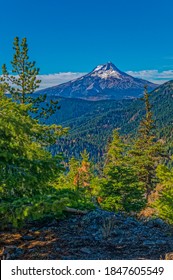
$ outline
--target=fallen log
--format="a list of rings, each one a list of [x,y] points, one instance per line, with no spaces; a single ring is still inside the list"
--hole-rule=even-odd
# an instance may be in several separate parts
[[[88,211],[86,210],[81,210],[73,208],[67,207],[65,207],[64,211],[67,212],[76,214],[80,214],[84,215],[88,213]]]

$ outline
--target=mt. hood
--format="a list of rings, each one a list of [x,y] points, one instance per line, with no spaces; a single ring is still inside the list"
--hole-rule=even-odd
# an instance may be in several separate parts
[[[96,101],[96,100],[117,99],[130,98],[137,97],[141,96],[144,90],[144,86],[148,84],[148,90],[150,91],[156,88],[157,85],[142,79],[135,78],[121,71],[120,71],[113,63],[109,62],[102,65],[98,65],[93,71],[77,79],[55,86],[39,91],[41,93],[45,93],[49,95],[54,95],[67,98],[77,98]]]

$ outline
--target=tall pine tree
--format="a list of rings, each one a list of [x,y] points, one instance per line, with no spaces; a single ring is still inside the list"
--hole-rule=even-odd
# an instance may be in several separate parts
[[[134,172],[134,171],[129,164],[128,158],[126,154],[127,152],[127,148],[116,130],[114,130],[112,142],[109,145],[106,161],[103,172],[105,177],[101,181],[101,191],[100,195],[101,197],[100,201],[102,206],[106,209],[113,211],[122,211],[129,212],[133,211],[137,212],[142,209],[145,205],[145,201],[142,189],[137,177]]]
[[[41,80],[37,79],[37,75],[39,74],[39,69],[35,67],[36,63],[35,61],[31,62],[29,60],[27,39],[23,38],[20,43],[19,37],[15,37],[13,45],[14,54],[13,59],[11,62],[12,70],[12,75],[9,73],[5,64],[3,64],[2,69],[2,74],[1,81],[5,87],[6,91],[10,93],[13,99],[19,103],[26,104],[30,103],[32,106],[29,111],[36,113],[37,117],[41,117],[48,118],[52,114],[59,108],[56,101],[51,101],[45,105],[46,95],[33,96],[33,94],[39,87]],[[41,108],[41,104],[45,104],[43,106]]]
[[[156,168],[160,161],[163,154],[163,148],[161,142],[157,141],[156,137],[154,133],[154,121],[152,117],[151,105],[149,101],[149,94],[146,86],[145,88],[143,100],[145,104],[145,115],[140,124],[138,132],[132,148],[129,152],[129,156],[131,159],[131,164],[138,178],[139,182],[141,182],[145,191],[145,195],[147,199],[155,187],[157,182],[156,175]]]
[[[11,99],[6,97],[4,93],[0,91],[0,184],[2,192],[0,191],[1,196],[10,197],[33,195],[35,194],[42,193],[47,187],[52,178],[56,178],[62,169],[62,155],[53,156],[45,149],[50,145],[56,143],[57,139],[67,131],[60,126],[54,125],[48,126],[39,124],[37,120],[31,118],[27,113],[29,105],[14,103]]]
[[[65,133],[66,130],[59,126],[55,125],[48,126],[39,124],[38,120],[34,119],[28,114],[28,110],[31,105],[19,104],[6,96],[3,91],[0,91],[0,218],[0,227],[8,225],[8,223],[12,223],[16,226],[27,218],[32,219],[43,218],[45,214],[50,215],[54,213],[56,215],[59,211],[62,212],[62,208],[59,204],[60,200],[59,195],[55,188],[53,188],[53,183],[60,175],[64,169],[62,163],[63,157],[60,155],[52,156],[50,152],[46,149],[50,144],[55,144],[58,138]]]

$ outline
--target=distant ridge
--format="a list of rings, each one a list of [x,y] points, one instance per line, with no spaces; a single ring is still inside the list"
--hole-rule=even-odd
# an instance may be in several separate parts
[[[38,92],[43,93],[47,93],[48,95],[52,95],[69,98],[77,98],[94,101],[99,100],[117,99],[118,100],[126,98],[133,98],[141,96],[143,93],[145,85],[148,85],[148,90],[150,91],[156,88],[158,85],[145,80],[133,77],[118,69],[112,62],[108,62],[108,63],[100,65],[96,67],[89,73],[77,79],[55,86],[39,91]]]

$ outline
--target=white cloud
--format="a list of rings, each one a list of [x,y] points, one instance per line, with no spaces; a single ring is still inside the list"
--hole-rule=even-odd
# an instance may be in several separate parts
[[[68,81],[76,79],[86,74],[87,73],[77,72],[62,72],[58,73],[45,75],[39,75],[38,78],[42,80],[41,84],[39,89],[47,88],[49,87],[58,85],[62,83],[68,82]],[[161,72],[157,70],[143,70],[139,71],[127,71],[126,73],[134,77],[137,77],[143,79],[148,80],[155,83],[160,84],[161,84],[169,80],[173,79],[173,70],[166,70]]]
[[[42,80],[39,88],[40,89],[46,88],[58,85],[69,81],[72,80],[76,79],[86,74],[87,73],[76,72],[78,73],[72,72],[60,72],[60,73],[40,75],[38,75],[38,79]]]
[[[42,81],[40,85],[39,89],[42,89],[58,85],[78,78],[88,73],[76,72],[61,72],[59,73],[39,75],[38,74],[38,79],[40,79]],[[143,79],[159,84],[161,84],[167,81],[172,80],[173,80],[173,70],[166,70],[161,72],[157,70],[142,70],[140,71],[126,71],[126,73],[134,77],[137,77]]]
[[[37,79],[41,80],[40,87],[39,85],[39,90],[42,89],[54,86],[70,81],[78,78],[88,73],[76,72],[59,72],[61,73],[49,74],[39,75],[38,74]],[[18,75],[15,76],[18,77]],[[2,76],[1,74],[0,77]]]
[[[147,80],[148,80],[155,83],[161,84],[167,81],[172,80],[173,80],[173,70],[166,70],[161,72],[157,70],[142,70],[140,71],[127,71],[126,73],[132,76]]]

